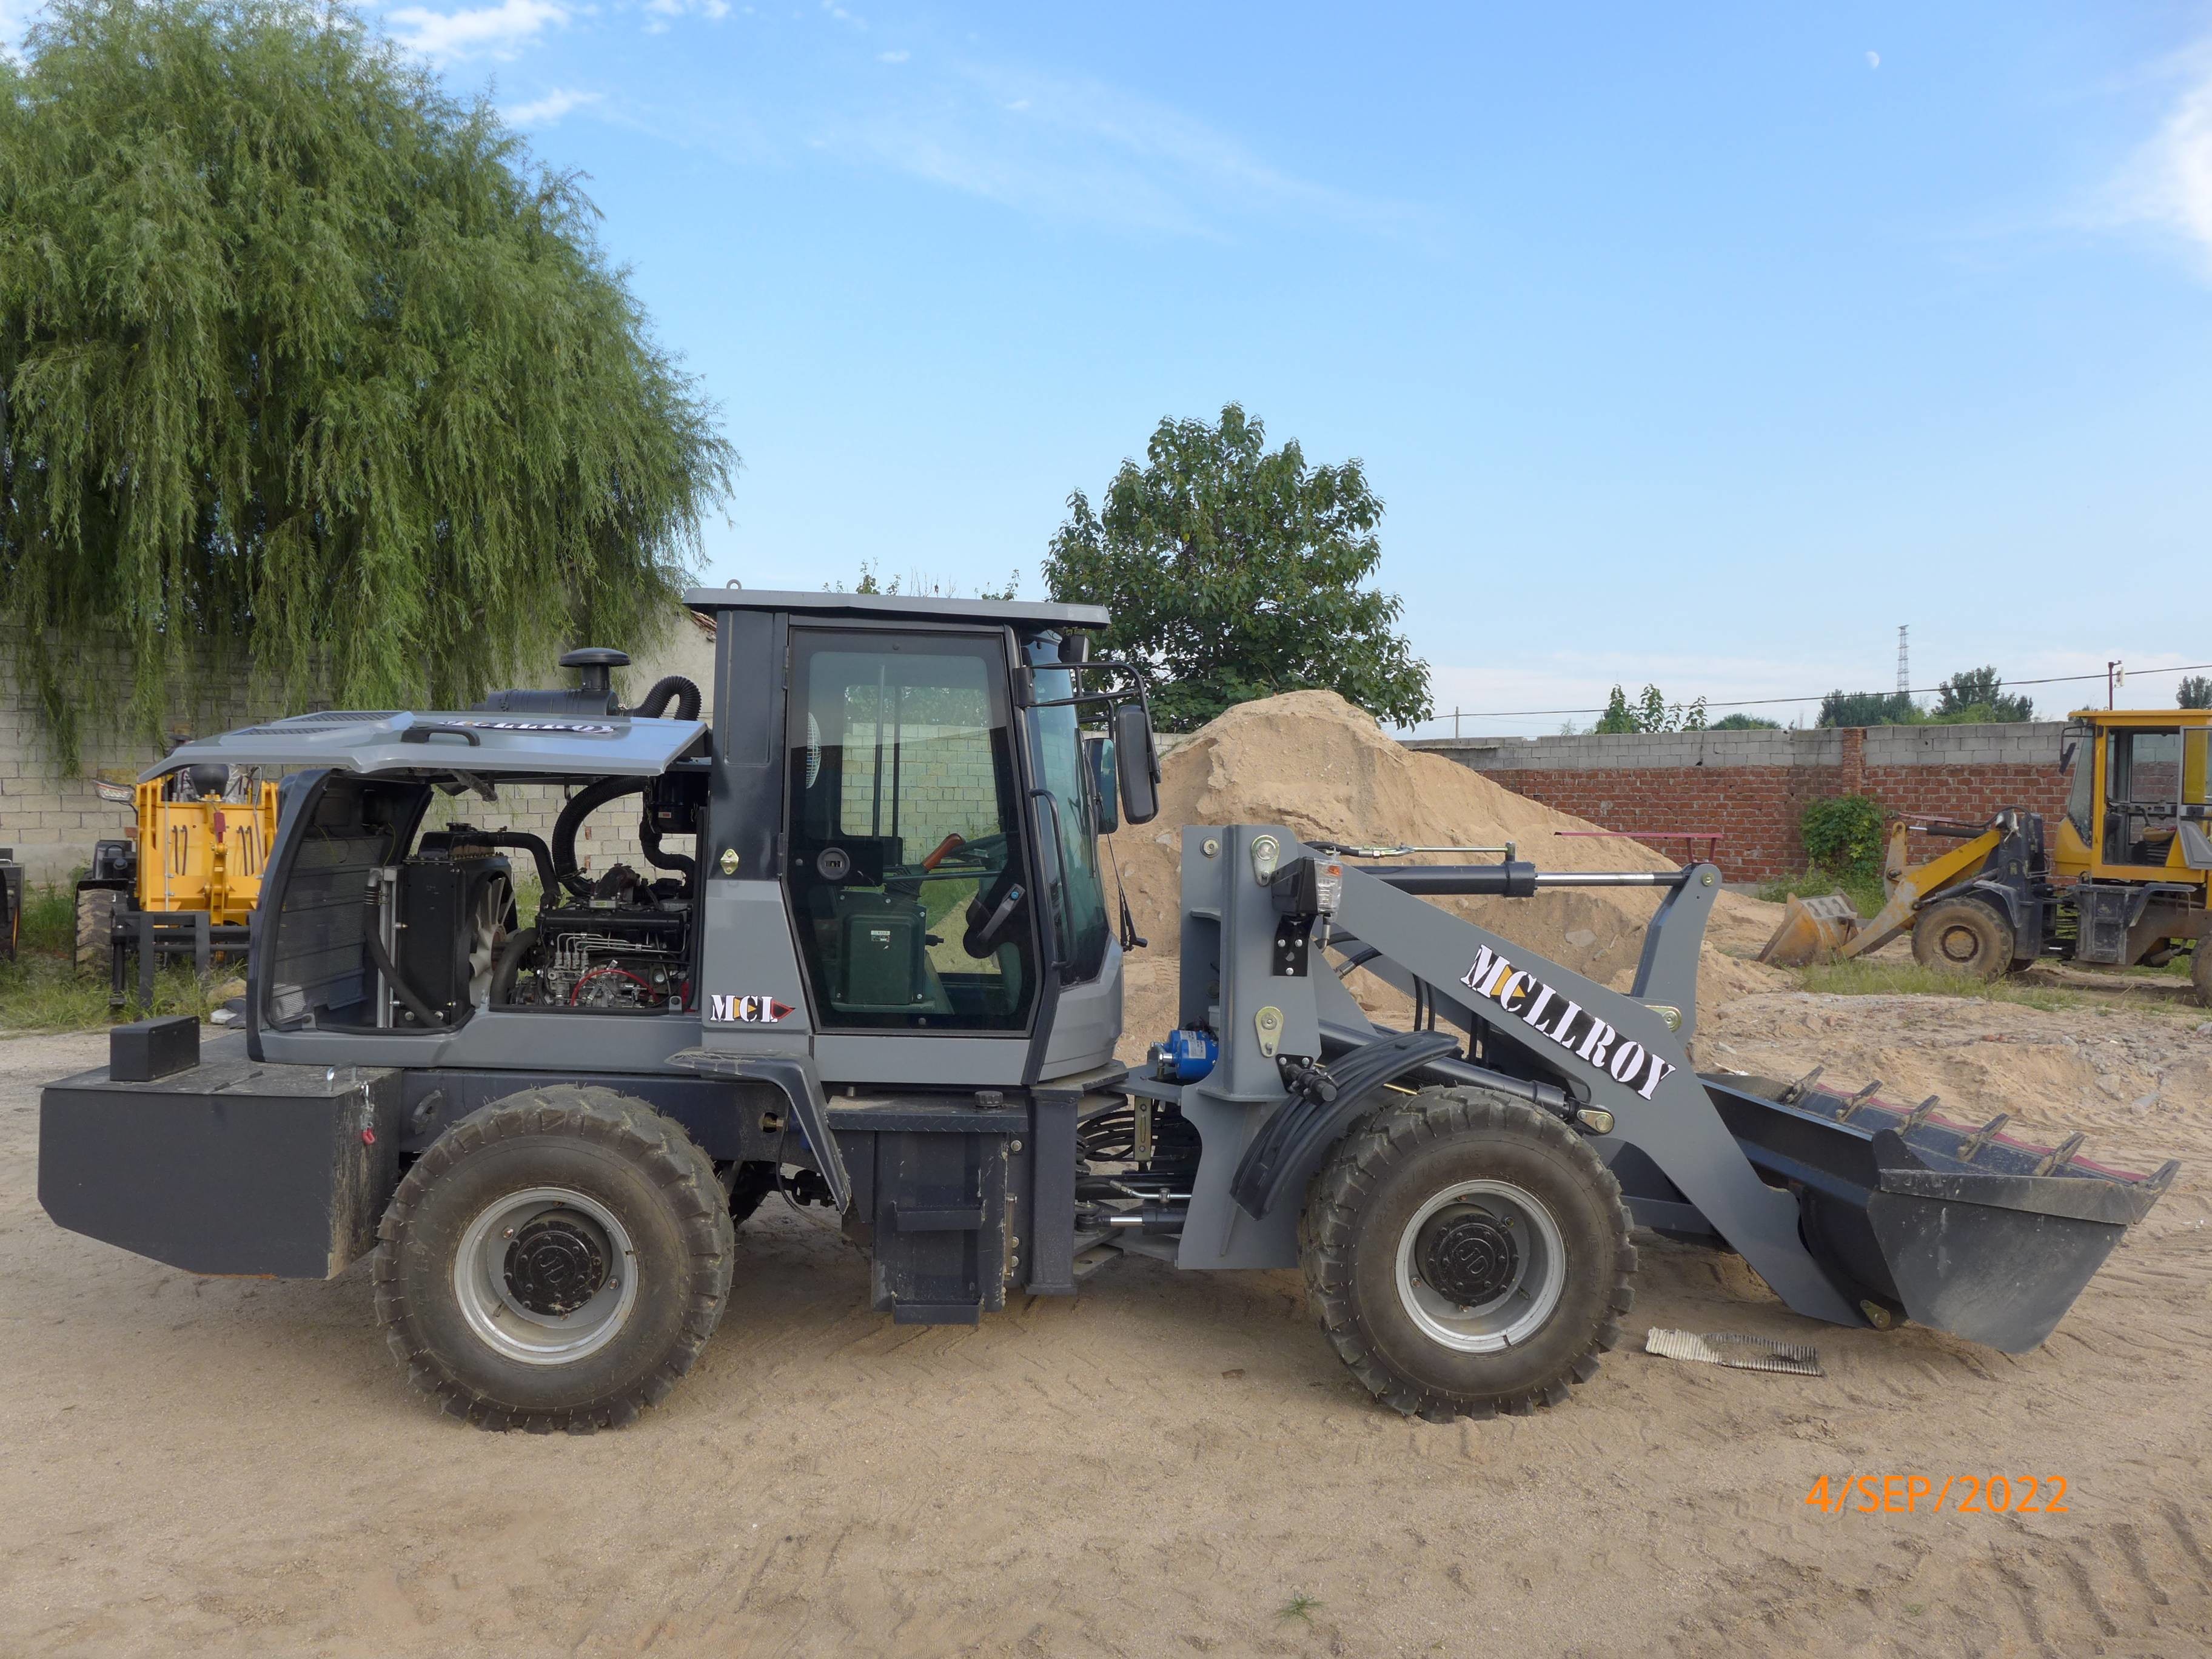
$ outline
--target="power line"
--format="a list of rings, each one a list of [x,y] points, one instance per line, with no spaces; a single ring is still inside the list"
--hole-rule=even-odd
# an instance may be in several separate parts
[[[1451,714],[1434,715],[1415,724],[1425,724],[1448,719],[1501,719],[1581,714],[1602,714],[1605,707],[1511,711],[1454,711]],[[1706,708],[1736,708],[1820,701],[1833,692],[1805,695],[1705,702]],[[2002,687],[2029,686],[2105,680],[2104,673],[2000,681]],[[2212,663],[2130,670],[2130,675],[2138,678],[2155,674],[2180,673],[2212,669]],[[1939,686],[1912,688],[1905,696],[1939,695],[1945,688]]]

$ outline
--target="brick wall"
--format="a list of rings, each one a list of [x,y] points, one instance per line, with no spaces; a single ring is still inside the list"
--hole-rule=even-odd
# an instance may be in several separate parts
[[[2004,806],[2021,806],[2055,820],[2063,811],[2066,780],[2057,769],[2062,722],[1928,726],[1415,740],[1410,747],[1441,753],[1524,795],[1614,830],[1715,830],[1722,836],[1717,860],[1729,879],[1754,880],[1799,872],[1808,862],[1797,830],[1805,806],[1818,799],[1862,792],[1902,816],[1979,822]],[[1945,844],[1916,835],[1912,855],[1927,857]],[[1670,856],[1680,856],[1680,844],[1654,843]]]

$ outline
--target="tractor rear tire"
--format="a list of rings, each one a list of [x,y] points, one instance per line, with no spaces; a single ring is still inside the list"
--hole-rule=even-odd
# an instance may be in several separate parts
[[[113,889],[87,888],[76,892],[74,965],[79,974],[109,973],[112,963],[112,930],[117,907],[122,895]]]
[[[1619,1320],[1632,1307],[1637,1255],[1617,1181],[1587,1142],[1553,1115],[1481,1088],[1426,1089],[1361,1119],[1312,1181],[1301,1224],[1301,1255],[1310,1299],[1337,1353],[1372,1395],[1403,1414],[1439,1422],[1565,1403],[1571,1385],[1589,1381],[1623,1334]]]
[[[378,1317],[413,1384],[450,1413],[485,1429],[583,1432],[624,1425],[665,1396],[696,1361],[719,1321],[729,1292],[734,1244],[726,1195],[710,1161],[679,1126],[644,1103],[605,1088],[553,1085],[513,1095],[469,1115],[442,1134],[408,1171],[383,1217],[374,1267]]]
[[[1925,968],[1993,980],[2003,975],[2013,964],[2016,943],[2013,925],[1992,906],[1972,896],[1939,900],[1920,910],[1911,931],[1915,962]]]

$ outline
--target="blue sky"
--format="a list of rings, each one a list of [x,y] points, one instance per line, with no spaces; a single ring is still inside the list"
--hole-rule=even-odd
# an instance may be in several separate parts
[[[1096,492],[1163,416],[1209,416],[1234,398],[1318,460],[1359,456],[1387,505],[1382,569],[1447,710],[1572,708],[1600,702],[1614,680],[1717,700],[1893,684],[1898,623],[1911,624],[1915,684],[1987,661],[2013,678],[2212,659],[2212,5],[2145,3],[1649,7],[1015,7],[669,0],[423,2],[384,9],[383,26],[464,90],[485,87],[548,164],[580,170],[657,330],[719,404],[745,466],[707,549],[713,579],[818,587],[872,560],[972,589],[1018,568],[1025,594],[1071,489]],[[2039,690],[2045,710],[2102,697],[2102,686]],[[1469,731],[1551,731],[1550,716],[1468,723]],[[2138,701],[2170,702],[2171,676],[2139,681]]]

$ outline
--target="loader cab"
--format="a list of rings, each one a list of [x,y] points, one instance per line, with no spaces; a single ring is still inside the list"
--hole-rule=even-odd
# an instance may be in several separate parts
[[[2161,880],[2203,887],[2212,881],[2212,793],[2208,793],[2208,745],[2212,745],[2212,710],[2099,711],[2075,713],[2067,726],[2062,757],[2071,765],[2067,810],[2059,834],[2055,864],[2062,879]]]
[[[692,592],[686,603],[716,617],[715,794],[705,854],[708,994],[732,994],[726,1020],[708,1003],[708,1044],[761,1054],[790,1050],[802,1020],[827,1082],[1008,1085],[1060,1075],[1109,1060],[1120,1023],[1120,948],[1109,921],[1097,839],[1123,817],[1139,823],[1153,811],[1157,769],[1141,678],[1127,665],[1096,660],[1090,647],[1108,613],[1088,606],[835,592]],[[792,1018],[750,1019],[764,960],[786,932],[796,958]]]

